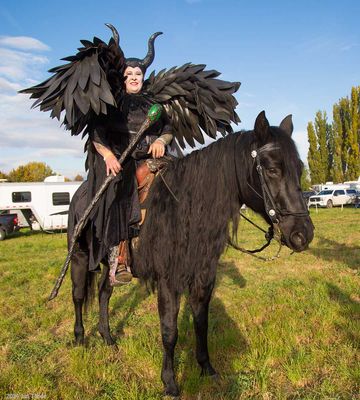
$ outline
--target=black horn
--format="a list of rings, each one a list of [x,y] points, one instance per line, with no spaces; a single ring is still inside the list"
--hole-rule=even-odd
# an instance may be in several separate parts
[[[117,45],[119,46],[119,34],[115,27],[111,24],[109,23],[105,23],[106,26],[112,31],[114,40]]]
[[[148,52],[146,56],[141,62],[145,68],[145,69],[153,62],[155,55],[154,42],[157,36],[158,36],[164,33],[162,32],[156,32],[149,38],[148,45]]]

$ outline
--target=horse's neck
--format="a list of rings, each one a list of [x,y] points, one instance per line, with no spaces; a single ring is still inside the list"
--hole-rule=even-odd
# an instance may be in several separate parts
[[[196,187],[192,187],[193,197],[204,204],[204,214],[211,216],[211,213],[216,210],[226,218],[230,218],[234,211],[234,207],[238,207],[238,195],[237,182],[235,170],[235,144],[239,137],[230,135],[211,144],[205,148],[187,156],[186,165],[186,175],[193,176],[196,181]]]

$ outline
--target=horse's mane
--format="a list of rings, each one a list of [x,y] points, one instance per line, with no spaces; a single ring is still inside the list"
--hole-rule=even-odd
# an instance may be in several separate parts
[[[277,127],[271,127],[266,143],[258,143],[253,131],[243,131],[229,135],[200,150],[195,151],[183,158],[175,161],[162,173],[163,179],[158,176],[153,185],[147,203],[147,216],[141,229],[139,245],[134,254],[134,268],[141,279],[155,282],[159,276],[171,280],[174,290],[183,291],[189,283],[203,279],[198,274],[209,279],[215,271],[218,260],[226,245],[229,232],[229,222],[232,228],[232,233],[236,234],[239,221],[239,209],[245,198],[257,202],[257,207],[263,207],[263,200],[251,191],[248,184],[254,184],[254,160],[251,156],[251,151],[257,149],[265,156],[270,153],[280,162],[283,173],[292,177],[299,172],[299,157],[295,146],[290,136]]]
[[[155,281],[162,267],[169,269],[161,272],[161,276],[173,280],[173,286],[181,292],[189,282],[194,282],[194,276],[201,271],[204,276],[211,276],[206,272],[209,268],[215,270],[217,261],[225,246],[228,235],[228,223],[232,220],[232,227],[237,230],[240,204],[237,172],[241,176],[247,168],[236,171],[234,160],[236,147],[244,148],[248,146],[245,141],[243,146],[235,146],[237,140],[244,140],[242,133],[232,134],[213,143],[204,149],[195,151],[183,158],[173,162],[162,175],[164,179],[158,176],[153,185],[147,204],[147,214],[145,222],[141,229],[139,247],[135,253],[135,266],[136,272],[142,279]]]

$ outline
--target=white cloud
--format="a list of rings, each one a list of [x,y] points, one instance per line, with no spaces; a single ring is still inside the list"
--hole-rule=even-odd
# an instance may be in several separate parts
[[[0,77],[15,81],[19,83],[22,81],[26,82],[29,78],[33,79],[40,76],[40,70],[42,76],[44,67],[48,62],[48,58],[44,56],[21,51],[13,50],[0,47]]]
[[[307,163],[307,155],[309,147],[309,144],[307,138],[307,132],[305,131],[294,131],[292,137],[294,140],[296,144],[301,159],[306,165]]]
[[[0,36],[0,46],[3,46],[18,49],[24,50],[39,51],[49,51],[51,48],[37,39],[25,36]]]
[[[28,95],[18,94],[18,90],[34,85],[47,78],[46,73],[48,66],[48,58],[40,52],[49,49],[48,46],[32,38],[7,38],[1,37],[0,43],[0,170],[7,173],[12,169],[32,161],[38,161],[45,162],[55,171],[71,177],[84,171],[84,158],[83,149],[84,143],[80,137],[71,137],[70,132],[65,132],[59,121],[49,118],[49,113],[39,112],[39,109],[30,109],[33,102]],[[4,45],[15,47],[17,49],[5,48]]]
[[[0,77],[0,92],[12,92],[17,91],[21,89],[21,87],[19,84],[15,83],[13,83],[5,79]]]

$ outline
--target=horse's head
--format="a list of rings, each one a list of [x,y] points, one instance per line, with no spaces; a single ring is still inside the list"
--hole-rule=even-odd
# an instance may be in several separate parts
[[[248,157],[252,158],[252,165],[250,174],[247,181],[248,188],[244,197],[245,203],[255,211],[263,215],[267,222],[275,224],[280,228],[282,242],[295,251],[304,251],[313,238],[313,231],[314,227],[310,218],[307,207],[304,201],[300,185],[300,180],[302,172],[302,163],[300,159],[294,142],[291,137],[293,127],[291,115],[287,116],[281,123],[279,127],[270,126],[263,110],[257,117],[252,135],[251,151]]]

